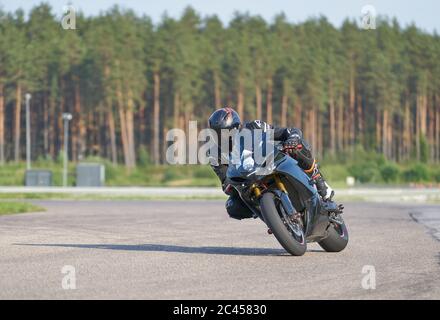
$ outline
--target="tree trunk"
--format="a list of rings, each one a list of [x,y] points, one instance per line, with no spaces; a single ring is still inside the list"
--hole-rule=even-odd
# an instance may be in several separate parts
[[[308,134],[306,135],[309,137],[308,139],[314,149],[317,145],[316,141],[317,143],[316,135],[317,137],[316,124],[316,111],[315,107],[311,107],[309,110],[309,120],[308,122],[309,126],[307,129]]]
[[[422,95],[420,98],[420,133],[424,136],[426,136],[427,130],[427,100],[425,95]]]
[[[286,94],[284,93],[282,97],[281,108],[280,123],[281,127],[287,127],[287,116],[288,102],[288,98]]]
[[[295,100],[295,110],[292,115],[293,119],[292,123],[293,123],[296,128],[302,128],[302,120],[303,110],[301,98],[298,95]]]
[[[71,127],[71,139],[72,161],[77,161],[78,157],[78,137],[79,133],[78,122],[78,115],[75,111],[73,114],[73,119]],[[74,111],[76,107],[76,102],[74,102]]]
[[[5,142],[4,138],[5,136],[4,123],[5,119],[4,98],[4,86],[1,82],[0,85],[0,165],[4,165],[5,161],[5,156],[4,152],[5,148],[4,142]]]
[[[411,123],[410,107],[409,96],[406,96],[405,105],[404,118],[403,133],[403,159],[408,160],[410,156],[412,143],[411,140],[411,134],[410,121]]]
[[[22,91],[21,84],[17,83],[16,89],[16,93],[15,116],[15,127],[14,125],[15,133],[15,140],[14,157],[16,163],[20,160],[20,142],[21,120],[21,109]]]
[[[116,127],[113,110],[113,102],[112,98],[110,94],[110,90],[107,86],[105,89],[105,96],[107,115],[107,120],[109,129],[110,141],[111,157],[113,165],[115,165],[118,163],[118,159],[116,139]],[[109,82],[111,68],[107,65],[105,65],[104,70],[104,80]],[[118,99],[117,103],[120,104],[122,100],[121,93],[118,89]]]
[[[86,136],[88,137],[87,141],[88,149],[91,155],[96,156],[97,152],[99,149],[96,142],[96,136],[95,115],[93,111],[89,111],[86,115],[87,122],[86,120],[86,122],[88,135]]]
[[[389,149],[389,143],[388,145],[389,139],[388,141],[389,132],[388,128],[389,116],[388,110],[384,109],[383,112],[383,123],[382,130],[383,128],[382,141],[382,149],[384,154],[388,159],[390,158]]]
[[[86,129],[82,112],[80,86],[79,79],[75,79],[75,106],[74,108],[76,116],[77,121],[76,138],[77,142],[76,146],[77,150],[75,160],[80,160],[84,157],[85,149],[86,151],[85,143]],[[73,143],[72,146],[73,148]]]
[[[348,146],[349,146],[351,150],[354,145],[355,135],[355,105],[356,101],[355,80],[355,74],[354,67],[352,67],[350,73],[350,78],[349,99],[349,103],[348,122],[346,123],[348,127],[348,137],[347,135],[348,142]]]
[[[115,165],[117,164],[117,158],[116,139],[115,122],[113,114],[113,109],[111,103],[107,105],[107,118],[109,129],[110,138],[111,152],[112,163]]]
[[[377,109],[376,112],[376,146],[377,152],[384,152],[384,150],[382,148],[382,144],[381,137],[382,129],[381,124],[382,122],[380,110]]]
[[[330,149],[330,154],[333,155],[335,154],[336,137],[335,134],[336,130],[335,115],[335,107],[333,89],[332,84],[330,84],[329,105],[329,133],[330,137],[329,141]]]
[[[62,142],[63,144],[64,135],[63,124],[62,113],[67,112],[65,108],[64,87],[64,81],[62,77],[60,80],[60,88],[59,95],[60,99],[58,113],[54,113],[56,114],[55,119],[56,124],[57,122],[57,131],[58,135],[56,140],[55,143],[55,149],[58,154],[60,153]],[[69,147],[71,147],[72,143],[69,143]],[[71,135],[68,136],[71,137]]]
[[[102,127],[103,120],[105,124],[105,114],[103,114],[102,109],[102,101],[95,112],[95,117],[96,125],[95,123],[96,131],[97,155],[99,157],[104,157],[106,151],[105,149],[105,145],[103,142],[102,133],[103,129],[102,131],[103,125]]]
[[[55,94],[51,87],[51,90],[49,94],[48,115],[48,148],[50,156],[52,159],[56,159],[57,157],[55,149],[55,141],[56,133],[55,131],[57,126],[56,117],[55,118],[56,112],[56,99]],[[52,83],[52,85],[57,82],[53,78]]]
[[[435,139],[435,120],[436,115],[435,110],[435,97],[431,97],[433,98],[429,100],[428,109],[428,121],[429,119],[428,128],[428,134],[430,153],[430,159],[431,161],[435,161],[435,154],[436,150]]]
[[[262,120],[262,95],[261,88],[258,83],[255,88],[256,92],[256,119],[261,120]]]
[[[47,93],[45,92],[43,96],[43,143],[44,155],[46,158],[49,154],[49,119],[49,109],[48,104]]]
[[[316,127],[316,150],[315,148],[316,157],[322,157],[323,153],[323,137],[322,132],[323,132],[322,128],[321,113],[316,111],[315,114],[316,121],[315,119]]]
[[[344,111],[344,127],[343,125],[344,131],[344,135],[343,140],[344,150],[346,150],[350,148],[351,146],[350,140],[351,128],[351,121],[350,110],[350,106],[347,107],[349,108],[345,108]]]
[[[133,108],[128,108],[126,112],[127,129],[128,147],[129,152],[130,156],[130,166],[135,168],[136,164],[136,152],[135,148],[134,131],[134,125]]]
[[[217,71],[214,71],[214,90],[215,102],[215,106],[216,108],[220,108],[221,106],[221,92],[220,77]]]
[[[180,127],[179,125],[180,107],[180,95],[178,91],[176,90],[174,93],[173,112],[173,118],[174,128],[178,128]]]
[[[167,151],[168,146],[169,146],[167,142],[165,141],[168,130],[168,127],[165,125],[164,125],[162,133],[164,138],[164,143],[162,143],[162,154],[165,155]]]
[[[136,154],[135,150],[134,129],[134,119],[133,112],[134,106],[133,101],[131,95],[131,93],[129,93],[129,98],[127,102],[126,118],[127,126],[126,124],[127,134],[127,138],[130,163],[130,167],[135,167],[136,165]]]
[[[357,143],[364,145],[364,125],[363,112],[362,101],[362,97],[359,93],[357,96],[356,102],[357,106],[357,132],[355,136],[357,136]]]
[[[238,94],[237,99],[237,111],[241,119],[245,118],[244,117],[244,87],[243,80],[241,77],[239,80]]]
[[[144,96],[144,98],[140,103],[140,104],[137,117],[138,118],[137,125],[137,130],[136,130],[138,138],[138,142],[140,146],[145,146],[146,141],[145,137],[146,133],[145,114],[146,106],[146,99]]]
[[[391,159],[395,160],[395,149],[393,148],[394,146],[392,142],[393,140],[393,116],[391,115],[388,120],[387,133],[388,131],[387,138],[388,156]]]
[[[273,108],[272,104],[273,88],[273,83],[272,78],[268,78],[267,83],[268,86],[267,91],[267,99],[266,118],[268,123],[271,124],[273,123]]]
[[[154,72],[154,95],[153,118],[153,160],[156,165],[158,165],[160,161],[160,148],[159,150],[160,143],[159,139],[160,129],[160,77],[158,72]]]
[[[337,150],[341,152],[344,148],[343,142],[344,130],[343,131],[344,125],[344,117],[343,119],[344,113],[344,106],[343,102],[344,100],[342,94],[339,95],[338,108],[338,115],[337,134]]]
[[[128,141],[126,122],[126,118],[125,111],[123,105],[123,101],[122,94],[119,82],[118,84],[117,91],[116,96],[117,94],[117,102],[120,124],[121,138],[123,149],[124,162],[126,167],[129,168],[131,167],[130,156]]]
[[[421,149],[420,141],[421,137],[425,135],[426,131],[426,118],[424,108],[423,98],[422,94],[417,96],[416,107],[416,149],[417,161],[419,161],[421,156]]]
[[[435,138],[436,144],[435,142],[436,148],[436,156],[435,161],[438,163],[440,160],[440,95],[436,94],[435,99]]]
[[[188,134],[187,128],[188,130],[189,126],[189,122],[191,119],[191,114],[192,114],[194,110],[194,106],[192,101],[188,101],[184,106],[184,127]]]
[[[404,159],[404,149],[405,145],[404,138],[404,128],[405,116],[400,115],[398,116],[397,117],[397,126],[396,131],[398,131],[396,135],[396,139],[395,143],[398,145],[396,147],[397,151],[397,161],[400,162]]]

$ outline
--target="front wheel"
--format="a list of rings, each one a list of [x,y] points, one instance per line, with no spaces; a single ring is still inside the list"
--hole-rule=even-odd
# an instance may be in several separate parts
[[[278,241],[286,251],[295,256],[300,256],[304,254],[307,248],[307,246],[302,228],[300,226],[292,224],[287,217],[278,211],[275,201],[274,193],[266,192],[262,197],[260,201],[261,209],[264,220]]]
[[[346,226],[344,222],[341,217],[341,224],[332,223],[329,227],[328,232],[328,237],[318,243],[325,251],[330,252],[339,252],[343,250],[347,246],[349,238],[348,235],[348,231]]]

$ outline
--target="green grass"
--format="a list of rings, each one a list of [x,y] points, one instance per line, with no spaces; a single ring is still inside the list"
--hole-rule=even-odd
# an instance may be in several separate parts
[[[347,176],[354,176],[358,183],[381,185],[402,185],[414,182],[427,184],[432,183],[440,183],[440,166],[412,162],[401,164],[397,164],[387,161],[380,155],[362,155],[355,159],[349,160],[345,159],[338,161],[334,159],[325,159],[321,163],[321,169],[327,181],[333,186],[337,188],[345,187]],[[209,165],[162,165],[156,166],[144,164],[130,170],[121,165],[114,166],[110,161],[98,158],[88,158],[85,162],[95,162],[104,164],[106,177],[105,186],[141,186],[164,187],[168,186],[181,187],[220,187],[220,182]],[[24,186],[25,163],[7,163],[0,167],[0,186]],[[32,169],[40,169],[51,170],[53,174],[53,186],[62,186],[62,162],[58,161],[38,160],[33,163]],[[69,163],[69,186],[75,186],[75,163]]]
[[[207,165],[181,165],[177,166],[165,165],[156,166],[148,165],[139,166],[130,170],[121,165],[114,166],[109,162],[103,159],[91,158],[86,162],[97,162],[105,165],[106,186],[190,186],[219,187],[220,183],[211,168]],[[7,163],[0,167],[0,186],[23,186],[24,182],[26,167],[25,163]],[[62,178],[63,168],[62,163],[55,161],[44,161],[40,160],[32,163],[32,169],[42,169],[52,171],[53,186],[62,186]],[[75,186],[76,180],[75,174],[76,164],[70,162],[68,172],[68,186]]]
[[[45,209],[39,206],[34,205],[29,203],[15,202],[11,202],[7,201],[9,202],[1,202],[0,205],[0,215],[6,215],[22,213],[33,212],[38,212],[45,211]]]
[[[178,195],[174,196],[166,195],[111,195],[91,194],[78,194],[56,193],[0,193],[0,199],[7,200],[80,200],[224,200],[228,197],[225,195],[214,196],[210,195]]]

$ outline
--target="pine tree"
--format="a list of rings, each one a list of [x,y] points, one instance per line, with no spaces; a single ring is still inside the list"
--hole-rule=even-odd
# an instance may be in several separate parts
[[[77,12],[77,30],[64,30],[48,4],[42,4],[32,8],[27,19],[23,11],[0,13],[4,18],[0,20],[0,164],[10,160],[19,161],[22,155],[21,141],[24,133],[22,114],[25,93],[32,93],[32,120],[33,155],[56,158],[63,145],[62,112],[72,112],[71,158],[77,161],[92,154],[110,159],[115,164],[121,159],[129,169],[137,164],[139,148],[147,148],[155,164],[161,163],[167,144],[162,141],[168,129],[174,127],[186,130],[189,119],[204,121],[214,109],[226,105],[235,107],[244,120],[259,118],[280,126],[298,126],[320,156],[326,154],[333,156],[354,154],[355,147],[381,152],[389,159],[400,161],[418,160],[436,163],[440,161],[440,42],[439,35],[424,32],[414,25],[402,28],[396,20],[377,18],[377,30],[361,30],[355,21],[346,20],[339,29],[320,16],[294,25],[281,13],[270,23],[258,16],[236,13],[229,25],[223,25],[216,15],[203,18],[189,6],[177,20],[166,16],[155,26],[149,18],[115,6],[97,16],[89,17]]]

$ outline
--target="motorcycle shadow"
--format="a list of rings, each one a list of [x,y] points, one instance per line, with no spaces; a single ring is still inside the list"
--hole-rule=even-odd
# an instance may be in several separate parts
[[[140,244],[136,245],[124,244],[33,244],[17,243],[13,245],[44,247],[61,247],[70,248],[93,249],[116,250],[136,251],[157,252],[183,253],[192,254],[232,255],[247,256],[290,256],[284,249],[260,248],[230,247],[208,246],[195,247],[178,245],[154,244]],[[317,250],[309,250],[313,252]]]

